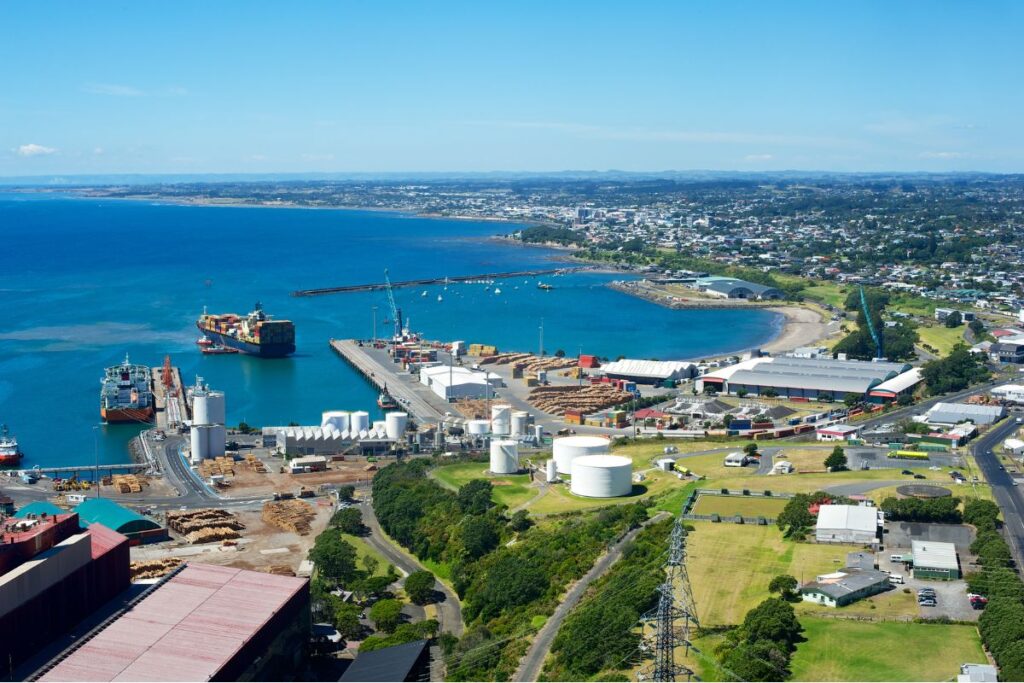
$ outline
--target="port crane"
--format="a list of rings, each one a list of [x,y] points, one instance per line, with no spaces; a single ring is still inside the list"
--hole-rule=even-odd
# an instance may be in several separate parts
[[[389,276],[388,269],[384,270],[385,283],[391,314],[391,318],[394,324],[394,332],[393,339],[396,341],[401,340],[403,335],[403,325],[401,309],[397,307],[393,292],[393,288]]]
[[[870,334],[876,346],[876,360],[884,360],[882,339],[875,327],[871,316],[866,297],[864,287],[860,286],[859,290],[861,305],[863,310]]]

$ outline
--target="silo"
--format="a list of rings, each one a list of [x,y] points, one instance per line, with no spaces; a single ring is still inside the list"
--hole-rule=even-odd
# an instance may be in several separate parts
[[[207,446],[209,455],[206,457],[220,457],[225,455],[226,451],[226,429],[224,425],[213,425],[206,427],[208,441]]]
[[[218,425],[222,425],[226,423],[225,395],[220,391],[208,391],[207,396],[208,424]]]
[[[514,436],[523,436],[527,435],[529,424],[529,413],[524,411],[511,412],[511,434]]]
[[[492,406],[491,413],[491,432],[497,435],[506,435],[510,433],[511,423],[511,406],[502,404]]]
[[[497,474],[512,474],[517,473],[519,469],[518,450],[518,442],[511,440],[492,440],[490,446],[490,472]]]
[[[546,481],[549,483],[555,482],[557,479],[557,467],[554,458],[552,458],[546,462]]]
[[[197,464],[207,458],[211,457],[209,454],[209,427],[204,425],[196,426],[191,427],[190,437],[191,449],[191,462]]]
[[[377,421],[373,421],[370,431],[381,434],[386,433],[386,420],[381,420]]]
[[[369,429],[370,423],[369,414],[364,411],[356,411],[351,413],[349,431],[356,433],[360,433]]]
[[[632,490],[632,459],[613,455],[586,455],[577,457],[572,462],[570,491],[576,495],[595,498],[608,498],[629,495]]]
[[[208,396],[206,392],[197,391],[193,394],[192,413],[192,425],[206,425],[210,424],[208,416]]]
[[[387,438],[393,440],[400,440],[406,431],[408,423],[408,417],[407,413],[401,412],[391,412],[386,414],[386,426]]]
[[[538,424],[534,424],[532,430],[533,434],[532,434],[534,442],[539,446],[543,443],[543,426]]]
[[[473,436],[482,436],[487,434],[490,429],[490,422],[487,420],[478,420],[469,420],[467,423],[467,432]]]
[[[350,420],[350,413],[347,411],[325,411],[322,415],[321,426],[333,425],[338,431],[343,432],[349,430]]]
[[[555,439],[553,443],[553,453],[557,466],[557,473],[562,474],[571,474],[571,462],[577,457],[598,454],[607,454],[611,443],[607,438],[594,436],[570,436],[562,438]]]

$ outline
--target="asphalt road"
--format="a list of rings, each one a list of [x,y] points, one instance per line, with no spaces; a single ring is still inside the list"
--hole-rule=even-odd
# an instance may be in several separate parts
[[[372,532],[365,540],[390,562],[407,574],[426,569],[415,558],[390,542],[383,531],[372,507],[371,501],[367,499],[366,503],[360,505],[363,513],[363,520]],[[444,600],[437,603],[437,614],[441,631],[447,631],[458,637],[462,635],[464,628],[460,605],[457,595],[438,579],[434,587],[435,591],[443,594]]]
[[[661,520],[668,516],[667,512],[662,512],[650,519],[642,526],[628,532],[601,557],[587,573],[570,589],[554,612],[545,623],[533,641],[513,679],[517,681],[536,681],[556,635],[562,623],[571,610],[575,607],[591,583],[605,573],[616,562],[621,558],[625,545],[635,537],[643,527]]]
[[[1017,414],[1011,413],[1009,418],[977,439],[972,447],[972,451],[981,470],[991,486],[994,497],[1002,512],[1007,539],[1018,567],[1024,567],[1024,495],[1019,488],[1013,485],[1013,478],[1001,467],[996,455],[988,455],[1005,439],[1012,435],[1020,425],[1015,424]]]

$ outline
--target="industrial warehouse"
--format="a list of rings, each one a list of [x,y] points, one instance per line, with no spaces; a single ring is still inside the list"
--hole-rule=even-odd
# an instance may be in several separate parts
[[[901,395],[910,393],[921,380],[919,371],[905,363],[779,356],[781,357],[756,357],[706,374],[697,379],[696,386],[698,391],[712,390],[718,393],[756,396],[775,395],[787,398],[841,400],[851,395],[859,399],[864,398],[880,403],[897,399]]]

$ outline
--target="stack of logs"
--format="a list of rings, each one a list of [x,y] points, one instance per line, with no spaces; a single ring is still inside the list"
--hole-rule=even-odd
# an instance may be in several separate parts
[[[547,413],[554,415],[564,415],[567,410],[576,410],[584,414],[594,413],[627,402],[633,398],[632,394],[618,390],[608,383],[585,386],[552,386],[538,387],[531,390],[527,400],[530,404]]]
[[[234,514],[222,509],[207,508],[193,511],[172,511],[167,513],[167,526],[184,537],[190,543],[202,543],[232,539],[236,539],[240,537],[239,531],[246,527]]]
[[[269,502],[264,504],[262,512],[263,521],[276,527],[302,535],[310,534],[312,520],[315,516],[315,512],[310,505],[300,500],[291,499]]]
[[[135,581],[161,578],[181,564],[183,560],[176,558],[166,558],[133,562],[130,565],[130,573],[131,581]]]

